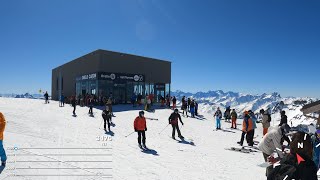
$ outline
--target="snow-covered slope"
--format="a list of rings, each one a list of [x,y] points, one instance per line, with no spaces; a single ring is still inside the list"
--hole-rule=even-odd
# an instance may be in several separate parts
[[[203,117],[198,119],[182,118],[185,124],[181,130],[183,135],[187,138],[187,142],[181,143],[171,139],[171,129],[170,125],[160,134],[158,133],[168,125],[168,117],[172,111],[168,109],[158,109],[153,113],[146,113],[145,117],[158,118],[159,120],[147,120],[148,129],[147,134],[147,146],[153,151],[143,152],[137,147],[137,137],[136,133],[126,138],[125,136],[133,131],[133,120],[137,116],[139,108],[132,109],[129,105],[114,106],[115,116],[113,120],[116,126],[112,128],[113,136],[107,135],[99,128],[101,123],[101,110],[94,109],[95,117],[89,117],[87,108],[77,107],[77,117],[72,117],[72,108],[68,104],[64,107],[59,107],[57,102],[52,101],[46,105],[43,100],[27,99],[0,98],[0,111],[4,113],[7,120],[4,143],[8,153],[8,168],[0,175],[0,179],[105,179],[96,174],[111,175],[115,179],[137,179],[190,180],[198,179],[231,180],[246,180],[250,179],[261,180],[265,179],[264,175],[265,169],[257,166],[263,162],[263,157],[261,153],[255,153],[247,154],[225,150],[232,146],[238,147],[237,143],[241,135],[239,130],[229,130],[232,132],[212,131],[215,127],[211,114],[202,113]],[[255,140],[260,140],[262,135],[261,124],[255,133],[259,136]],[[230,124],[222,122],[222,129],[230,128]],[[80,148],[107,148],[113,149],[77,149]],[[10,177],[14,173],[18,175],[31,175],[27,176]],[[109,161],[107,162],[89,162],[91,161]],[[39,175],[53,175],[48,177],[44,177]],[[14,151],[11,147],[19,148]],[[191,138],[194,143],[189,143]],[[9,169],[16,166],[15,170]],[[65,148],[63,149],[51,149],[53,148]],[[108,154],[112,154],[111,158]]]
[[[279,109],[285,110],[288,116],[289,123],[300,123],[307,124],[314,123],[314,119],[303,116],[302,112],[300,110],[304,105],[316,100],[312,98],[306,98],[292,97],[282,98],[279,93],[256,95],[245,94],[232,92],[224,92],[220,90],[217,91],[213,91],[193,93],[187,93],[179,91],[172,92],[172,96],[176,96],[180,102],[183,96],[189,97],[195,99],[199,104],[199,110],[203,113],[213,114],[216,110],[218,106],[224,111],[227,106],[231,106],[231,108],[236,110],[240,114],[246,110],[253,110],[257,115],[261,109],[267,109],[269,108],[273,115],[273,118],[280,120],[280,116]],[[280,109],[280,102],[284,102]]]

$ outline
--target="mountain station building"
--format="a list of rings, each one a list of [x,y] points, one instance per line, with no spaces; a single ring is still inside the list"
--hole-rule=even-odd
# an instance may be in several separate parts
[[[163,96],[170,95],[171,77],[171,62],[157,59],[104,50],[97,50],[92,52],[53,69],[52,72],[52,99],[57,101],[62,93],[66,97],[84,95],[89,94],[98,97],[112,97],[116,103],[125,104],[130,103],[132,96],[140,94],[144,97],[149,94],[154,94],[154,102],[158,102],[158,97]]]

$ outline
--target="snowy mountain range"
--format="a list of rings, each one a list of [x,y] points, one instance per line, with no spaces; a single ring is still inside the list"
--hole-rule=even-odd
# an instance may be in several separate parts
[[[311,121],[311,119],[303,116],[300,110],[304,105],[313,102],[317,100],[317,99],[305,97],[306,98],[294,97],[287,97],[283,98],[280,94],[275,92],[271,94],[265,94],[257,95],[245,94],[231,91],[225,92],[221,90],[204,92],[190,93],[181,91],[177,90],[179,91],[172,92],[172,96],[175,96],[180,102],[177,104],[181,104],[181,100],[184,95],[187,98],[195,99],[199,105],[199,111],[202,112],[212,114],[215,112],[218,106],[223,111],[230,105],[231,109],[235,109],[240,114],[246,110],[251,110],[258,114],[261,109],[268,109],[276,118],[280,119],[280,110],[286,110],[289,120],[298,118],[302,121]]]

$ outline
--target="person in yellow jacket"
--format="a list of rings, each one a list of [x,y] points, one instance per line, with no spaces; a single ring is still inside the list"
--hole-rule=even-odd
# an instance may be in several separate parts
[[[250,112],[246,111],[244,113],[243,121],[243,125],[241,138],[240,142],[237,143],[241,145],[241,146],[243,145],[244,137],[246,134],[246,139],[249,146],[253,146],[254,142],[253,141],[253,135],[254,133],[253,122],[249,115],[249,113]]]
[[[5,151],[3,147],[3,134],[5,129],[6,123],[5,119],[2,113],[0,111],[0,152],[1,162],[1,166],[5,166],[6,164],[7,157]]]

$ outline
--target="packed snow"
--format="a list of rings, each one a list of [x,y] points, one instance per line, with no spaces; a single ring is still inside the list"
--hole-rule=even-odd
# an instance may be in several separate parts
[[[68,104],[60,108],[58,102],[52,101],[48,104],[44,104],[44,100],[28,99],[0,98],[0,111],[6,116],[7,126],[5,131],[4,144],[8,157],[8,165],[4,172],[0,175],[0,179],[105,179],[110,178],[122,180],[127,179],[161,179],[170,180],[188,179],[245,180],[251,179],[260,180],[265,179],[265,169],[257,166],[265,161],[260,151],[247,154],[228,150],[224,148],[240,147],[236,142],[240,140],[241,131],[228,129],[232,124],[222,121],[222,128],[228,131],[215,131],[215,121],[211,113],[201,113],[199,118],[182,117],[184,125],[181,129],[182,135],[187,139],[184,143],[171,139],[172,128],[168,124],[168,118],[172,110],[159,108],[153,113],[145,112],[145,118],[156,118],[160,120],[147,120],[148,131],[146,132],[148,151],[142,152],[137,143],[137,133],[125,137],[133,132],[133,121],[143,107],[133,107],[129,105],[117,105],[113,107],[115,116],[112,120],[115,126],[110,128],[114,134],[105,134],[102,123],[101,110],[94,108],[94,117],[89,116],[87,107],[77,107],[76,113],[77,117],[72,116],[73,108]],[[262,139],[262,125],[259,124],[255,134],[257,142]],[[275,125],[279,124],[276,114],[273,119]],[[238,120],[238,130],[242,127],[242,121]]]

